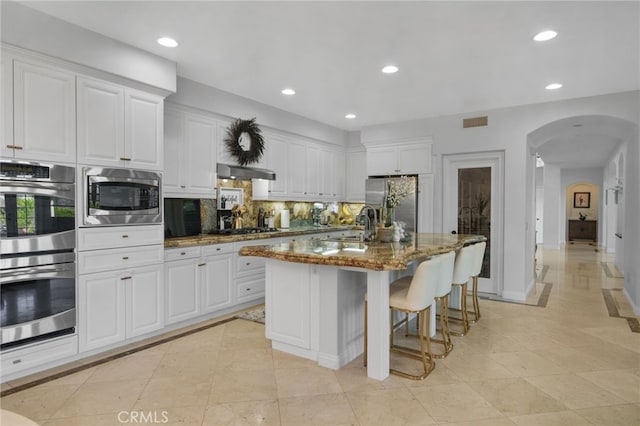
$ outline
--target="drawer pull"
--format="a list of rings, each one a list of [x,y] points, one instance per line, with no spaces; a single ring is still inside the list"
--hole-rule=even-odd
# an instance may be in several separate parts
[[[200,267],[204,266],[207,264],[205,263],[201,263],[196,266]]]
[[[251,291],[251,288],[248,288],[248,287],[244,290],[247,292]]]
[[[180,188],[184,189],[185,187],[185,185],[180,185]]]
[[[185,254],[186,256],[186,252],[181,252],[180,255],[184,256]]]
[[[18,364],[22,362],[22,360],[20,359],[15,359],[17,360],[13,360],[12,363],[14,364]]]
[[[132,276],[124,276],[126,277],[122,277],[121,280],[128,280],[132,278]]]
[[[222,249],[218,247],[217,249],[216,247],[216,251],[220,251]]]
[[[126,157],[120,157],[120,160],[125,161],[131,161],[131,159]]]
[[[129,236],[125,234],[121,236],[123,237],[121,238],[128,238]]]
[[[22,150],[23,148],[22,146],[12,145],[6,145],[7,148],[18,150]]]
[[[123,260],[127,260],[130,258],[127,256],[125,256],[121,259]]]
[[[251,262],[246,262],[246,266],[252,265],[251,264]]]

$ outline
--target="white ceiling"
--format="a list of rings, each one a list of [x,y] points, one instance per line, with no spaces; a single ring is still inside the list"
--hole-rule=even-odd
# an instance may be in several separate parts
[[[346,130],[357,130],[365,126],[449,114],[453,114],[639,89],[639,2],[499,2],[397,2],[300,1],[296,2],[142,1],[26,1],[24,5],[178,62],[178,75]],[[560,33],[554,40],[544,43],[533,42],[533,34],[550,27]],[[156,45],[156,37],[168,35],[179,41],[180,47],[169,49]],[[388,63],[396,64],[401,70],[395,75],[384,75],[379,70]],[[561,82],[565,87],[556,91],[546,91],[543,87],[552,82]],[[287,97],[279,93],[285,86],[297,90],[296,96]],[[350,112],[357,114],[356,120],[346,120],[343,115]]]

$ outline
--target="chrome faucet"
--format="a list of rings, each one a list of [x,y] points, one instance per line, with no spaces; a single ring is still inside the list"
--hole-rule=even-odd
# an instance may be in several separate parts
[[[376,225],[378,224],[378,220],[377,213],[376,209],[368,205],[364,205],[358,215],[360,218],[364,217],[365,219],[364,224],[365,228],[363,237],[365,241],[371,241],[375,238],[376,230]],[[373,211],[374,219],[373,224],[367,210]]]

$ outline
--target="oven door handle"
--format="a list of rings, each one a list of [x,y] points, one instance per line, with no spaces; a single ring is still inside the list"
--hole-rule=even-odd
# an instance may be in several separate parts
[[[4,284],[13,283],[45,278],[63,278],[71,279],[75,278],[75,263],[68,263],[70,264],[54,265],[50,265],[9,270],[2,271],[0,275],[0,285]]]
[[[38,182],[13,182],[3,181],[0,187],[0,193],[27,193],[36,195],[53,196],[58,196],[61,198],[75,200],[75,187],[73,184]]]

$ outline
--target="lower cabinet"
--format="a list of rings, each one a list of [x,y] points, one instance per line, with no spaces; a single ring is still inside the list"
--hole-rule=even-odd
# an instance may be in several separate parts
[[[216,254],[215,251],[217,247],[213,246],[203,247],[203,260],[200,272],[201,306],[203,315],[209,313],[234,305],[234,298],[232,293],[233,273],[233,254],[228,252],[221,254]]]
[[[158,264],[129,270],[121,270],[82,275],[79,276],[79,352],[88,351],[112,344],[137,336],[161,329],[164,325],[164,296],[162,287],[163,279],[162,265]]]

